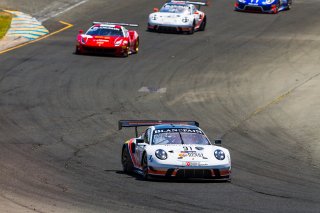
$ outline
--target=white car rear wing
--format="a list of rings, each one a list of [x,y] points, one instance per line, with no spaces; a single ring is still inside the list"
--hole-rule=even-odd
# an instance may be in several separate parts
[[[93,22],[93,25],[97,24],[110,25],[117,25],[124,26],[135,27],[139,27],[139,25],[137,24],[133,24],[123,23],[119,23],[105,22]]]
[[[205,0],[205,2],[193,1],[187,1],[171,0],[167,0],[167,3],[179,3],[192,4],[198,6],[199,11],[202,5],[203,6],[209,6],[209,4],[208,0]]]
[[[186,125],[190,125],[199,127],[199,123],[196,121],[177,120],[119,120],[118,125],[118,129],[120,130],[124,127],[134,127],[135,129],[135,134],[137,138],[138,136],[138,132],[137,128],[140,127],[147,126],[151,126],[163,124],[167,124]]]

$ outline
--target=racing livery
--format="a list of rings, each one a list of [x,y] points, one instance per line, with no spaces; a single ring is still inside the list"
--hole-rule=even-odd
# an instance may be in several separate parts
[[[76,54],[90,53],[105,54],[111,54],[117,56],[122,56],[126,57],[130,54],[134,53],[138,53],[139,47],[139,37],[137,32],[133,30],[127,30],[124,26],[135,27],[139,26],[135,24],[115,23],[93,22],[93,26],[91,26],[85,34],[81,29],[77,37]]]
[[[267,13],[271,13],[275,14],[281,11],[285,10],[289,10],[292,4],[292,0],[237,0],[235,4],[235,10],[238,11],[258,12]]]
[[[140,174],[145,180],[152,177],[181,178],[186,179],[190,178],[211,179],[230,180],[231,176],[231,158],[228,150],[220,146],[222,140],[215,140],[214,144],[211,143],[203,131],[199,127],[198,121],[173,121],[143,120],[119,120],[119,130],[125,127],[135,127],[136,131],[136,137],[125,142],[122,148],[121,160],[124,172],[129,173],[134,172]],[[139,137],[136,128],[142,126],[149,126]]]
[[[207,19],[205,13],[199,10],[201,6],[208,6],[207,2],[202,2],[180,1],[176,1],[172,0],[163,5],[161,9],[154,8],[154,13],[149,14],[148,25],[148,31],[167,31],[182,32],[186,32],[192,35],[196,31],[204,31],[206,26]]]

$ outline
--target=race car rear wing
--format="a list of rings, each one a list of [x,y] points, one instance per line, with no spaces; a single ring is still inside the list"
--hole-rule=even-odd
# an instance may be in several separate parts
[[[199,11],[202,5],[203,6],[209,6],[209,4],[208,0],[203,1],[205,2],[191,1],[187,1],[171,0],[167,0],[167,3],[181,3],[192,4],[198,6]]]
[[[139,27],[139,25],[137,24],[133,24],[123,23],[119,23],[105,22],[93,22],[93,25],[98,24],[113,25],[127,26],[132,27]]]
[[[135,133],[137,138],[138,136],[138,132],[137,128],[139,127],[146,126],[151,126],[163,124],[175,124],[186,125],[190,125],[199,127],[199,123],[196,121],[191,121],[173,120],[119,120],[118,125],[120,131],[123,127],[134,127],[135,129]]]

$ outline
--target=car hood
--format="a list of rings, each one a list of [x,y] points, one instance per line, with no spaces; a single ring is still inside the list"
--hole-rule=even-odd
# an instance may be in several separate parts
[[[159,18],[170,19],[175,18],[179,18],[188,17],[189,15],[181,13],[174,13],[160,12],[156,12],[149,15],[152,16],[157,16]]]

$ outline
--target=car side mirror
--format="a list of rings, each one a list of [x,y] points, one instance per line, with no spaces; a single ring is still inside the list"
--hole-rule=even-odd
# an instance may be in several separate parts
[[[215,145],[221,145],[222,144],[222,140],[220,139],[216,139],[214,142]]]
[[[159,12],[159,9],[158,8],[154,8],[153,11],[155,12]]]
[[[79,34],[83,34],[83,30],[79,30]]]
[[[138,138],[137,137],[136,142],[137,144],[142,143],[144,143],[144,139]]]

